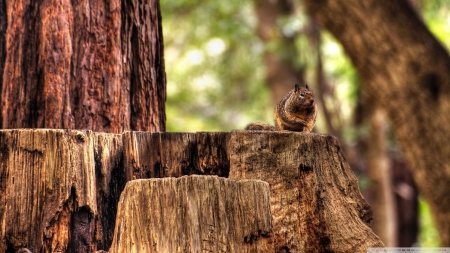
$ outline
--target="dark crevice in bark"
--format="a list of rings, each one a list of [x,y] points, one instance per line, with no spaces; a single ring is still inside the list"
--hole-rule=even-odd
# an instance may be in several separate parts
[[[99,230],[95,233],[100,235],[99,241],[96,242],[97,250],[109,250],[113,239],[113,234],[114,230],[118,204],[120,195],[124,188],[126,183],[124,166],[123,161],[123,151],[119,158],[114,163],[113,168],[109,171],[105,171],[110,175],[105,175],[101,170],[108,166],[102,163],[102,158],[101,156],[103,147],[99,145],[94,155],[97,192],[97,197],[98,217],[95,218],[100,220],[101,227],[95,227]],[[108,177],[109,181],[106,186],[103,184]]]
[[[438,102],[439,96],[440,95],[442,82],[440,81],[440,77],[435,73],[428,73],[423,76],[423,83],[424,89],[428,90],[429,93],[433,101]]]
[[[71,236],[68,248],[68,253],[90,253],[95,251],[92,249],[93,233],[93,228],[94,226],[92,213],[88,207],[81,207],[76,211],[72,213],[71,218]]]
[[[131,112],[130,129],[137,129],[138,125],[138,118],[142,113],[141,108],[137,107],[137,99],[139,94],[142,90],[139,86],[139,52],[138,47],[139,49],[138,34],[137,27],[131,23],[131,29],[130,42],[131,46],[130,73],[130,99],[132,111]]]
[[[2,91],[3,83],[3,75],[6,58],[6,37],[7,23],[6,4],[6,0],[0,0],[0,92]],[[2,96],[0,96],[0,111],[1,113],[2,109]],[[2,122],[3,118],[1,114],[0,112],[0,127],[1,125],[2,127]]]

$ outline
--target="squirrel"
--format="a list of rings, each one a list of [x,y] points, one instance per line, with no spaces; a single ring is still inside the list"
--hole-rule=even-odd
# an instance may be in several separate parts
[[[317,116],[317,109],[313,92],[309,90],[308,84],[306,87],[301,87],[297,84],[295,84],[295,88],[287,93],[277,105],[275,109],[275,126],[270,125],[265,123],[257,122],[249,124],[244,130],[255,130],[278,131],[286,131],[309,132],[312,130],[315,124]]]

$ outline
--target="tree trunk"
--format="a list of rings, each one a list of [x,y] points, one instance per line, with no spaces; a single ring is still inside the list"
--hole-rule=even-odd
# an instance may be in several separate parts
[[[273,105],[275,106],[284,96],[288,91],[292,90],[296,83],[304,85],[303,69],[296,60],[299,55],[295,45],[296,34],[289,36],[284,34],[280,23],[282,19],[287,17],[295,12],[294,2],[287,0],[254,0],[255,10],[258,21],[257,24],[257,32],[260,38],[265,43],[264,61],[267,74],[266,81],[271,91]]]
[[[398,223],[397,228],[398,228],[397,239],[399,247],[411,247],[416,244],[419,232],[419,193],[410,171],[409,166],[405,163],[404,159],[394,159],[393,163],[394,183],[395,189],[394,187],[397,208],[396,213]]]
[[[386,112],[398,140],[413,171],[414,178],[421,192],[431,207],[440,236],[442,246],[450,246],[450,196],[447,189],[450,184],[450,141],[450,126],[449,122],[450,108],[450,58],[447,52],[431,34],[405,1],[350,0],[346,1],[319,1],[305,0],[309,13],[331,32],[342,44],[357,69],[361,79],[369,92],[375,97]]]
[[[269,197],[270,193],[268,183],[257,180],[234,180],[209,176],[186,176],[179,178],[174,178],[135,180],[128,183],[121,195],[119,205],[116,223],[115,234],[110,253],[121,252],[228,252],[275,252],[269,236],[272,231],[272,220],[270,209]]]
[[[397,227],[398,223],[396,210],[397,210],[396,202],[393,184],[394,184],[392,168],[388,155],[387,130],[384,114],[379,107],[373,109],[370,121],[370,133],[367,159],[369,170],[371,196],[373,196],[373,210],[375,214],[373,225],[373,229],[387,247],[397,247],[398,243],[397,239],[398,231]]]
[[[270,235],[275,253],[281,250],[292,252],[309,251],[365,252],[367,247],[383,245],[370,229],[371,210],[360,194],[356,180],[344,158],[336,139],[330,136],[296,133],[237,131],[230,133],[166,133],[128,132],[121,135],[70,130],[21,129],[0,131],[0,231],[0,252],[14,252],[24,246],[34,252],[91,252],[97,250],[108,250],[111,244],[120,194],[128,180],[140,178],[173,176],[177,177],[188,174],[226,174],[235,179],[244,178],[261,179],[269,182],[271,189],[270,202],[274,228]],[[214,196],[215,192],[210,192],[204,196]],[[226,217],[229,221],[238,217]],[[249,212],[255,210],[242,207]]]
[[[165,79],[160,11],[158,1],[125,0],[99,1],[71,1],[67,0],[57,1],[10,1],[0,0],[0,14],[6,12],[7,16],[0,15],[0,48],[1,122],[1,128],[48,128],[87,129],[106,132],[120,133],[126,130],[165,131]]]

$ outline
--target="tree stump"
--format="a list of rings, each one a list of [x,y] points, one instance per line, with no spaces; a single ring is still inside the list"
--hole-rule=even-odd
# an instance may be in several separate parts
[[[270,241],[269,236],[272,230],[269,200],[269,185],[265,182],[257,180],[234,180],[210,176],[185,176],[180,178],[149,179],[133,180],[127,184],[120,198],[115,230],[115,234],[110,253],[121,252],[228,252],[273,252],[273,246]]]
[[[357,181],[345,160],[336,138],[326,135],[287,132],[237,131],[229,133],[168,133],[126,132],[122,134],[97,133],[89,131],[38,129],[0,130],[0,252],[14,252],[24,246],[34,252],[91,252],[97,250],[109,250],[112,243],[119,198],[128,180],[155,177],[180,177],[184,175],[197,174],[227,176],[232,179],[258,179],[270,183],[270,207],[273,218],[273,233],[269,235],[275,252],[327,252],[364,252],[369,247],[383,246],[381,242],[372,232],[369,225],[372,216],[370,208],[362,197],[358,188]],[[254,247],[259,248],[245,228],[240,228],[244,241],[249,240]],[[240,219],[238,212],[226,209],[226,215],[219,219]],[[219,198],[217,213],[223,204],[215,191],[209,191],[211,200]],[[255,212],[255,219],[264,219],[259,211],[243,207],[244,211]],[[172,204],[168,199],[159,211],[163,213]],[[190,206],[179,205],[181,214]],[[227,230],[215,231],[216,235],[225,235]],[[254,249],[247,245],[243,249],[249,251]],[[187,247],[188,241],[179,247]],[[170,188],[162,194],[169,194]],[[157,212],[149,207],[149,212]],[[200,244],[188,244],[192,247]]]
[[[179,133],[166,133],[158,132],[154,133],[144,132],[125,132],[123,135],[124,149],[124,161],[127,181],[133,179],[148,178],[171,177],[179,177],[183,175],[197,174],[208,175],[215,175],[227,177],[229,172],[229,162],[227,146],[230,137],[230,133],[220,132]]]
[[[38,130],[21,129],[17,130],[0,130],[0,252],[14,252],[23,246],[34,252],[91,252],[96,248],[110,247],[115,222],[109,216],[115,216],[118,197],[124,186],[123,173],[120,173],[123,152],[121,135],[100,133],[88,131],[36,129]]]
[[[231,134],[229,145],[230,167],[230,178],[260,179],[269,183],[271,190],[271,203],[274,231],[275,252],[366,252],[368,247],[383,247],[382,243],[370,228],[372,213],[370,207],[360,193],[357,180],[346,161],[337,139],[333,136],[307,133],[247,131],[236,131]]]

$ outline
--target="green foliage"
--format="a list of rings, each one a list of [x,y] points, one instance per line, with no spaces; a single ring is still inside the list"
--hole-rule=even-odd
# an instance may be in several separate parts
[[[194,132],[199,131],[228,131],[238,128],[243,128],[248,123],[257,119],[264,119],[269,122],[273,116],[268,91],[263,82],[264,73],[261,55],[264,46],[255,35],[255,22],[251,2],[235,1],[184,1],[162,0],[161,4],[163,21],[163,29],[165,44],[165,55],[167,78],[167,101],[166,106],[168,131]]]
[[[418,245],[416,246],[423,247],[439,247],[439,242],[438,233],[434,225],[431,212],[428,204],[421,198],[419,198],[419,205],[420,231],[418,241]]]
[[[161,0],[165,46],[165,55],[167,78],[167,101],[166,106],[168,131],[228,131],[232,129],[240,129],[250,122],[257,120],[271,122],[273,117],[273,107],[268,89],[264,82],[265,74],[265,67],[263,63],[263,51],[268,50],[279,50],[280,45],[264,45],[256,35],[256,21],[252,1],[201,1],[185,0],[181,1]],[[333,81],[332,85],[338,99],[325,101],[342,116],[341,122],[350,122],[351,108],[355,101],[359,87],[355,72],[340,46],[331,36],[324,34],[322,50],[325,58],[325,68],[328,79]],[[301,55],[295,56],[286,51],[286,57],[293,58],[292,63],[304,68],[308,84],[313,84],[316,63],[315,50],[310,45],[307,36],[297,36],[295,44]],[[287,36],[297,35],[306,27],[307,17],[299,11],[294,16],[279,20],[282,31]],[[324,132],[320,117],[316,131]]]
[[[422,1],[422,15],[427,26],[436,38],[440,40],[447,49],[450,48],[450,2],[446,0],[428,0],[426,1]]]
[[[350,142],[354,142],[359,133],[353,124],[353,115],[358,97],[360,92],[360,82],[357,73],[350,60],[345,54],[344,50],[340,44],[327,32],[323,30],[322,35],[322,43],[321,48],[324,65],[324,73],[331,89],[329,98],[324,102],[326,102],[331,114],[335,116],[332,120],[335,126],[340,130],[343,141]]]

